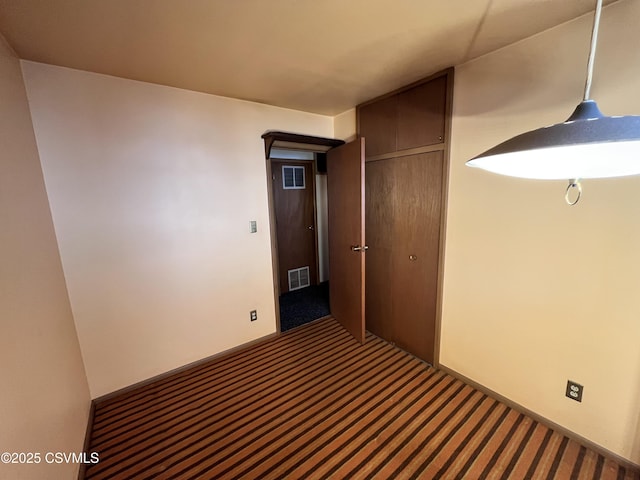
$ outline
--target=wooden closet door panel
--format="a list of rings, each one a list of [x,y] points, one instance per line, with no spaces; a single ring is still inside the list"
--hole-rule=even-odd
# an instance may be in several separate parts
[[[446,109],[446,76],[442,76],[398,94],[398,108],[397,149],[401,150],[435,144],[444,142]]]
[[[394,237],[392,285],[393,307],[393,319],[395,344],[431,364],[434,360],[434,351],[440,230],[443,157],[443,151],[400,157],[393,161],[394,169],[393,175],[396,181],[395,198]]]
[[[359,135],[366,139],[366,156],[368,157],[392,152],[396,151],[397,100],[397,95],[371,103],[360,107],[358,112],[359,124]]]
[[[392,326],[392,299],[391,295],[393,235],[394,197],[393,160],[366,162],[365,213],[365,228],[369,249],[366,254],[366,326],[369,331],[380,337],[389,341],[394,341]]]

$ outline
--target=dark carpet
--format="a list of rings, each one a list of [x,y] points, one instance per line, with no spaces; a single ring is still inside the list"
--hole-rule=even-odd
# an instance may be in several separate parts
[[[283,294],[280,297],[280,317],[281,331],[283,332],[326,316],[330,314],[329,301],[329,286],[328,282],[324,282],[318,285],[308,287]]]
[[[99,452],[100,463],[86,465],[85,480],[388,480],[526,480],[640,480],[640,472],[616,463],[408,354],[369,333],[364,346],[359,343],[334,319],[314,322],[267,340],[213,359],[154,382],[95,403],[95,408],[88,452]]]

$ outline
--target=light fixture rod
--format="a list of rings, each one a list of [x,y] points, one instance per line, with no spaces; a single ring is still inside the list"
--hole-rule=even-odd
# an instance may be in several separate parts
[[[587,68],[587,75],[585,84],[585,88],[583,100],[585,101],[590,100],[590,93],[592,82],[595,57],[599,27],[602,5],[602,0],[597,0],[596,4],[591,41],[590,49]]]

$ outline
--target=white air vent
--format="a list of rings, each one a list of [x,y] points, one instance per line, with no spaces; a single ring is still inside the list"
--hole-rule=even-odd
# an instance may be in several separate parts
[[[283,165],[282,167],[283,189],[305,189],[305,166],[289,166]]]
[[[289,291],[295,290],[303,288],[310,286],[310,281],[309,268],[310,267],[306,266],[301,268],[289,270],[288,273],[289,287]]]

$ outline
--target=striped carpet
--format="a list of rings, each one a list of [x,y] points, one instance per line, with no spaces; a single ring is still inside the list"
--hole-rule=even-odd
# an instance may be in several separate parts
[[[85,479],[311,479],[322,478],[345,479],[640,479],[640,474],[626,469],[444,373],[430,367],[369,333],[365,347],[360,345],[333,319],[311,323],[249,348],[229,354],[108,400],[97,402],[89,451],[99,453],[100,463],[86,467]]]

